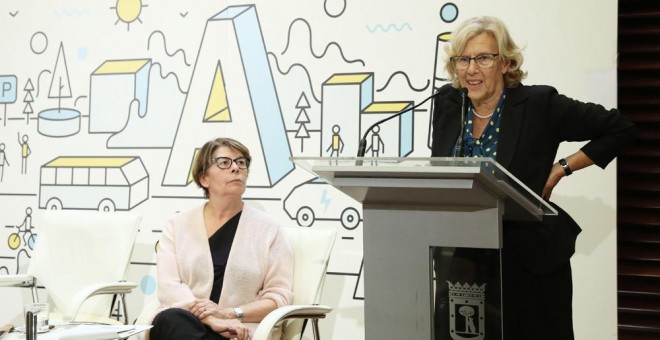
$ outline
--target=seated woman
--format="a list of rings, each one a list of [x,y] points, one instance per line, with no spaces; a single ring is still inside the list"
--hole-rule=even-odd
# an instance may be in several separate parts
[[[150,339],[250,339],[252,331],[267,314],[279,307],[290,304],[292,300],[293,260],[292,249],[279,223],[273,218],[260,211],[245,205],[241,198],[245,191],[251,160],[249,150],[238,141],[227,138],[218,138],[204,144],[194,162],[192,174],[197,185],[203,189],[208,201],[200,206],[171,217],[164,228],[157,253],[158,297],[162,307],[153,320]],[[273,334],[272,339],[279,339],[280,334]]]

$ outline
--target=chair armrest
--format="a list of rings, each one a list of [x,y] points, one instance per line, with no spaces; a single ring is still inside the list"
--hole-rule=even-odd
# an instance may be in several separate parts
[[[96,284],[88,287],[85,291],[89,292],[88,298],[94,295],[103,294],[127,294],[133,292],[131,291],[139,285],[133,282],[125,282],[117,282]]]
[[[131,293],[133,289],[137,287],[138,283],[128,282],[116,282],[100,283],[87,286],[80,290],[72,297],[67,305],[60,308],[65,317],[73,319],[77,314],[80,307],[85,300],[95,295],[104,294],[126,294]]]
[[[31,275],[21,274],[16,274],[14,275],[0,275],[0,286],[14,286],[29,287],[34,284],[34,279]]]
[[[331,307],[323,305],[290,305],[281,307],[269,313],[260,323],[253,335],[253,340],[267,340],[273,328],[281,321],[293,318],[304,319],[325,318],[326,314],[332,311]]]

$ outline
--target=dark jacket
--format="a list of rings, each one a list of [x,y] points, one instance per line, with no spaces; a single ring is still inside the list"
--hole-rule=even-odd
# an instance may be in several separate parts
[[[506,97],[501,118],[496,161],[540,196],[556,157],[559,144],[565,141],[590,141],[582,147],[582,151],[601,168],[605,168],[621,151],[635,140],[636,130],[632,122],[615,109],[608,110],[597,104],[580,102],[559,94],[554,88],[547,86],[521,86],[506,89]],[[504,276],[503,280],[505,337],[509,339],[525,339],[536,330],[550,330],[543,339],[572,339],[571,301],[572,289],[570,259],[574,252],[576,239],[581,229],[565,211],[551,203],[559,212],[558,216],[545,218],[539,223],[505,221],[503,225],[503,244],[502,259]],[[434,102],[432,141],[432,156],[439,157],[450,156],[460,130],[461,118],[461,93],[449,85],[440,88]]]
[[[604,168],[627,146],[635,139],[636,131],[632,122],[615,109],[607,110],[600,105],[580,102],[559,94],[552,86],[520,86],[506,89],[506,98],[501,119],[496,161],[540,196],[554,162],[560,142],[568,141],[589,141],[581,150],[600,167]],[[566,238],[563,240],[547,235],[547,230],[542,232],[541,239],[527,239],[534,236],[533,232],[525,231],[521,233],[526,239],[513,241],[525,242],[520,246],[535,254],[521,254],[530,265],[529,270],[546,272],[554,269],[569,260],[574,251],[575,239],[580,230],[576,223],[560,208],[560,217],[543,219],[549,228],[556,230],[558,222],[568,229],[559,231]],[[461,105],[461,93],[450,85],[445,85],[439,90],[434,103],[432,156],[442,157],[449,156],[459,133]],[[538,252],[551,249],[556,251],[546,253],[549,258],[544,258]],[[534,244],[535,241],[551,242],[553,244]]]

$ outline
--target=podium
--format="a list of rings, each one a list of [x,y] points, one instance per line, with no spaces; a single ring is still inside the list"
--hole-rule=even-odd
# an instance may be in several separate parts
[[[327,158],[293,157],[295,164],[318,176],[363,205],[363,237],[365,312],[365,339],[502,339],[502,321],[501,272],[498,255],[503,245],[502,221],[540,221],[544,215],[557,215],[558,212],[491,158]],[[495,264],[489,271],[496,274],[487,283],[452,280],[472,276],[475,264],[466,260],[474,257],[493,259]],[[480,250],[485,250],[486,256],[481,255]]]

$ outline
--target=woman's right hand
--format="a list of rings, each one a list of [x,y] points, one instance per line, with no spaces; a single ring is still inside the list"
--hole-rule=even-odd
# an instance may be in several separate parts
[[[235,319],[222,319],[210,316],[204,320],[209,322],[206,323],[212,330],[229,339],[248,340],[252,338],[252,335],[250,330],[246,325],[239,321]]]

